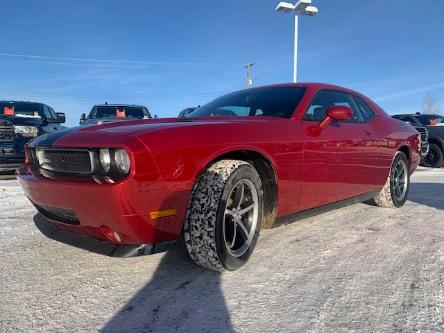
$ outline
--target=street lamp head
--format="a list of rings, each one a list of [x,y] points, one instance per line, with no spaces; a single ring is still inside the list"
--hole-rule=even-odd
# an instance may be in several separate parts
[[[298,10],[303,10],[312,4],[312,0],[299,0],[295,5],[295,9]]]
[[[298,29],[299,15],[304,15],[313,16],[318,13],[318,8],[312,5],[312,0],[299,0],[294,4],[287,2],[280,2],[276,8],[277,11],[280,11],[285,13],[294,12],[295,41],[294,46],[294,65],[293,78],[293,82],[297,82],[297,61],[298,39]]]
[[[282,12],[287,13],[295,11],[297,13],[299,13],[303,15],[313,16],[317,14],[318,12],[318,8],[314,6],[311,6],[312,2],[312,0],[300,0],[295,4],[294,4],[287,2],[281,2],[277,5],[276,10]]]
[[[296,8],[294,4],[287,2],[281,2],[277,5],[276,9],[277,11],[286,12],[290,12],[295,10]]]
[[[301,14],[305,15],[312,16],[316,15],[318,12],[318,8],[314,6],[307,6],[307,7],[301,10]]]

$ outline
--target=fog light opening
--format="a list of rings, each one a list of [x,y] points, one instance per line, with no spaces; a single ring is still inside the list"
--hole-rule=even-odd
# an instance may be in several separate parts
[[[95,182],[99,184],[102,184],[102,182],[99,177],[93,175],[92,177]]]
[[[113,232],[114,237],[117,242],[120,243],[121,241],[121,239],[118,233],[117,232]]]
[[[105,181],[110,184],[114,184],[115,182],[112,178],[108,177],[104,177]]]
[[[110,228],[106,226],[102,226],[99,228],[103,235],[109,240],[115,243],[120,243],[122,240],[119,234]]]

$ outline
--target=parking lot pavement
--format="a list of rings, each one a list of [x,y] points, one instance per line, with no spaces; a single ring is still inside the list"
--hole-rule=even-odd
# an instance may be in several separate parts
[[[402,331],[443,332],[444,325],[444,170],[422,169],[413,175],[410,199],[402,210],[383,209],[363,204],[359,204],[271,230],[262,231],[258,245],[249,263],[239,271],[220,274],[201,269],[188,260],[181,243],[169,253],[129,259],[110,258],[88,252],[45,238],[34,225],[41,220],[24,196],[15,180],[0,180],[0,199],[2,209],[0,213],[0,332],[18,331],[121,332],[231,332],[361,331],[386,332]]]

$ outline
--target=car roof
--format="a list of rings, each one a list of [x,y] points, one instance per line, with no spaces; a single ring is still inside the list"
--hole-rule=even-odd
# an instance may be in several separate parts
[[[348,88],[343,87],[338,85],[326,83],[312,82],[301,82],[297,83],[282,83],[259,86],[252,88],[248,88],[251,89],[257,89],[273,87],[303,87],[315,90],[336,90],[351,93],[362,96],[363,94],[361,93]]]
[[[106,106],[113,107],[136,107],[147,108],[146,106],[133,104],[111,104],[107,103],[109,104],[97,104],[92,107],[108,107]]]
[[[16,104],[20,103],[25,104],[35,104],[46,105],[46,104],[39,102],[25,101],[9,100],[0,100],[0,103],[11,103]]]

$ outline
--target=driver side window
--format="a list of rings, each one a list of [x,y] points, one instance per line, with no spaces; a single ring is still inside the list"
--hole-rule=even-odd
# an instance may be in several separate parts
[[[365,122],[364,118],[356,107],[352,96],[346,93],[331,91],[324,90],[319,92],[312,101],[308,109],[303,118],[305,120],[315,121],[319,122],[323,120],[326,116],[328,107],[333,106],[344,106],[348,107],[352,110],[353,114],[352,119],[348,122]]]
[[[44,114],[45,118],[48,119],[52,119],[54,118],[51,113],[50,109],[46,106],[43,106]]]
[[[54,110],[53,108],[49,107],[48,107],[49,109],[49,113],[50,111],[51,116],[53,119],[57,119],[57,115]]]

